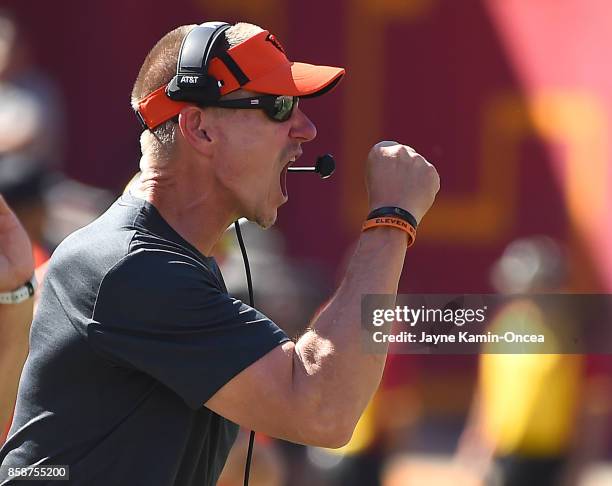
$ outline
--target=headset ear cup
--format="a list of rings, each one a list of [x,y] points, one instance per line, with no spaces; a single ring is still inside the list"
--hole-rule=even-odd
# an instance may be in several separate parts
[[[191,101],[204,104],[216,101],[221,97],[219,82],[212,76],[199,76],[196,83],[181,82],[181,78],[186,77],[185,75],[175,75],[166,87],[166,93],[169,98],[176,101]]]

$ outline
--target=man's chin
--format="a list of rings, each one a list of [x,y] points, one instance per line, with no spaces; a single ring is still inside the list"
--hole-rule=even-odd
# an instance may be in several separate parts
[[[258,215],[254,222],[263,229],[267,229],[274,225],[277,219],[277,211],[276,209],[269,214],[263,215]]]

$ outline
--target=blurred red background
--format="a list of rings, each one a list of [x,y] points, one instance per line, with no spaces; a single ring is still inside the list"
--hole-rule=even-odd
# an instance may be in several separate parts
[[[294,59],[348,67],[348,75],[338,89],[328,96],[301,104],[318,127],[319,137],[306,147],[301,163],[308,164],[320,153],[333,152],[338,162],[336,177],[324,182],[298,175],[289,181],[290,201],[280,212],[279,224],[288,239],[289,252],[295,257],[319,260],[336,273],[350,244],[356,237],[366,210],[362,166],[369,147],[380,139],[394,139],[413,146],[438,167],[443,185],[434,208],[421,226],[417,244],[409,253],[401,290],[425,292],[488,292],[488,268],[507,243],[517,237],[541,232],[568,242],[575,260],[575,287],[583,291],[609,290],[612,285],[612,257],[607,248],[610,235],[610,147],[608,141],[612,88],[612,70],[604,60],[612,36],[604,23],[612,8],[605,0],[542,2],[523,0],[360,0],[293,2],[285,0],[263,0],[248,3],[237,0],[177,0],[171,3],[108,0],[104,2],[5,0],[1,3],[16,12],[35,51],[37,63],[59,83],[67,106],[67,172],[79,180],[118,191],[137,169],[139,127],[129,105],[130,91],[141,62],[156,40],[177,25],[211,20],[252,21],[276,33]]]

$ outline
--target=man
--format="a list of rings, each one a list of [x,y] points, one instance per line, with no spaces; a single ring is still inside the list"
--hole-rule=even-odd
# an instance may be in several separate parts
[[[163,37],[145,59],[133,89],[132,102],[149,128],[141,136],[141,176],[132,193],[122,196],[100,219],[66,239],[54,253],[32,331],[31,348],[20,385],[14,423],[0,456],[3,466],[69,464],[71,484],[215,485],[237,431],[237,424],[280,439],[335,448],[346,443],[381,377],[386,356],[366,354],[361,347],[360,307],[363,293],[396,293],[408,239],[406,232],[381,226],[364,232],[338,291],[295,344],[271,320],[228,295],[211,251],[227,227],[241,216],[268,228],[275,222],[278,208],[288,200],[284,180],[288,165],[301,154],[301,145],[315,138],[316,128],[297,105],[297,96],[322,94],[340,79],[343,69],[288,63],[280,43],[257,26],[238,24],[225,31],[208,71],[223,74],[217,59],[227,53],[249,81],[239,84],[230,76],[219,81],[222,99],[210,106],[171,101],[165,87],[173,80],[182,41],[195,26],[180,27]],[[374,147],[368,156],[368,186],[371,209],[392,205],[406,209],[419,221],[432,204],[440,183],[434,167],[408,147],[386,141]],[[259,103],[263,109],[237,109],[250,105]]]
[[[0,194],[0,443],[2,443],[5,429],[13,411],[20,373],[27,354],[29,329],[32,316],[33,300],[30,295],[21,297],[19,289],[31,278],[34,272],[34,262],[30,242],[24,229],[15,215],[8,206],[4,198]],[[9,303],[2,296],[11,297],[15,296],[15,303]]]

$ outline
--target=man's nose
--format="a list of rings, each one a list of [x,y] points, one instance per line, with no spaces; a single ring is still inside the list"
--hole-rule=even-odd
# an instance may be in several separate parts
[[[292,123],[290,133],[290,137],[299,139],[303,142],[311,141],[317,136],[317,129],[311,120],[297,107],[291,119]]]

